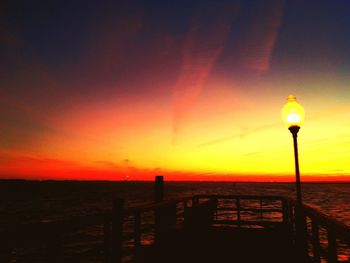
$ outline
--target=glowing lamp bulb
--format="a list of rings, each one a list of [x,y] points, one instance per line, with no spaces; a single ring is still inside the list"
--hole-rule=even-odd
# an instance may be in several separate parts
[[[300,121],[300,116],[298,114],[292,113],[287,116],[287,121],[290,123],[296,123]]]
[[[296,101],[296,97],[292,95],[291,95],[287,97],[287,102],[284,106],[281,111],[282,118],[284,122],[288,128],[295,126],[299,127],[301,126],[303,122],[305,117],[304,108]]]

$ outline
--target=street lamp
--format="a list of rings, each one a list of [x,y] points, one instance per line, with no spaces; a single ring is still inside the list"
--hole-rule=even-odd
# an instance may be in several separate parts
[[[301,125],[303,122],[305,117],[304,108],[296,101],[296,97],[292,95],[288,95],[287,102],[281,110],[282,118],[284,122],[292,134],[293,138],[294,148],[295,166],[296,180],[297,202],[301,207],[302,201],[301,191],[300,176],[299,165],[298,154],[298,150],[297,135]]]
[[[287,102],[281,110],[282,118],[284,122],[292,134],[293,138],[294,148],[295,166],[296,180],[297,202],[296,213],[296,242],[300,259],[304,261],[301,262],[308,262],[308,255],[307,234],[306,219],[303,211],[302,202],[301,190],[300,177],[298,156],[298,152],[297,135],[305,116],[304,109],[296,100],[296,96],[291,95],[287,97]]]

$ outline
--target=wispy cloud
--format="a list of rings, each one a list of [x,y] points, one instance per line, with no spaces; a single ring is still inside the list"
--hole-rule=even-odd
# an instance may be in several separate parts
[[[269,0],[267,1],[258,1],[254,9],[254,16],[249,25],[245,34],[238,48],[239,59],[242,66],[251,69],[261,72],[268,70],[270,66],[271,56],[278,36],[284,13],[284,0]]]
[[[206,80],[215,63],[223,50],[226,40],[230,32],[231,26],[239,8],[236,4],[210,4],[206,3],[199,6],[197,12],[195,13],[184,41],[182,68],[174,89],[173,102],[174,106],[173,127],[173,141],[177,135],[187,113],[192,107],[201,91]]]
[[[228,141],[235,139],[243,139],[247,136],[251,134],[256,132],[260,132],[265,130],[270,129],[278,125],[276,124],[267,124],[269,125],[264,125],[257,127],[249,129],[245,129],[245,130],[239,133],[235,134],[231,136],[227,136],[218,138],[201,144],[197,145],[198,148],[200,148],[214,145],[227,142]]]

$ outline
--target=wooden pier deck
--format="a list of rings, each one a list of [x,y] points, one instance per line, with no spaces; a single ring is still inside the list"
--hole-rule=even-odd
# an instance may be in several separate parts
[[[276,207],[276,202],[280,201],[277,197],[269,196],[264,197],[250,196],[217,196],[195,196],[192,201],[192,206],[183,208],[184,222],[181,226],[171,225],[169,210],[161,215],[159,211],[158,217],[163,217],[170,225],[163,224],[163,230],[159,229],[156,234],[156,242],[152,245],[139,246],[135,253],[134,263],[159,262],[264,262],[307,262],[309,259],[301,258],[294,243],[290,226],[282,220],[288,220],[281,215],[282,210]],[[250,204],[254,203],[259,207],[240,207],[242,201],[247,204],[248,200]],[[269,208],[262,208],[265,200],[265,205],[269,202]]]
[[[267,262],[301,262],[296,259],[294,250],[290,240],[286,239],[282,232],[269,229],[254,229],[246,228],[236,229],[228,227],[213,227],[203,232],[194,234],[192,231],[177,231],[169,234],[166,240],[158,245],[141,247],[136,253],[134,261],[138,263],[155,262],[167,262],[171,263],[186,262]]]
[[[136,263],[149,262],[294,262],[349,262],[350,248],[350,227],[339,222],[306,205],[300,208],[294,200],[280,196],[211,195],[197,195],[192,197],[158,202],[133,208],[124,208],[122,199],[115,199],[111,213],[72,218],[63,221],[10,227],[0,235],[0,262],[98,262],[111,263],[132,262]],[[71,241],[68,234],[88,227],[94,227],[100,231],[100,240],[90,246],[97,256],[84,261],[78,256],[72,258],[65,252],[69,249]],[[41,249],[41,255],[22,261],[18,259],[19,251],[33,247]]]

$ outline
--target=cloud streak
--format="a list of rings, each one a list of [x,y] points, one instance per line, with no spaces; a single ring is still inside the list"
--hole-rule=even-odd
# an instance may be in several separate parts
[[[201,92],[210,72],[213,68],[224,47],[226,41],[230,32],[230,29],[239,7],[235,4],[225,4],[218,4],[211,6],[204,4],[199,7],[192,20],[184,41],[182,60],[182,67],[177,82],[174,89],[173,98],[173,142],[177,135],[186,116],[187,112],[191,110],[197,98]]]
[[[253,10],[254,16],[250,22],[245,35],[239,44],[238,51],[240,63],[242,67],[258,71],[259,72],[263,72],[268,70],[270,66],[271,57],[275,44],[277,40],[284,13],[284,1],[278,0],[268,0],[270,1],[258,2]]]
[[[251,134],[256,132],[260,132],[265,130],[270,129],[278,125],[276,124],[270,124],[261,126],[248,130],[246,130],[231,136],[222,137],[217,139],[211,140],[207,142],[197,145],[197,148],[201,148],[218,144],[224,143],[231,140],[236,139],[242,139]]]

